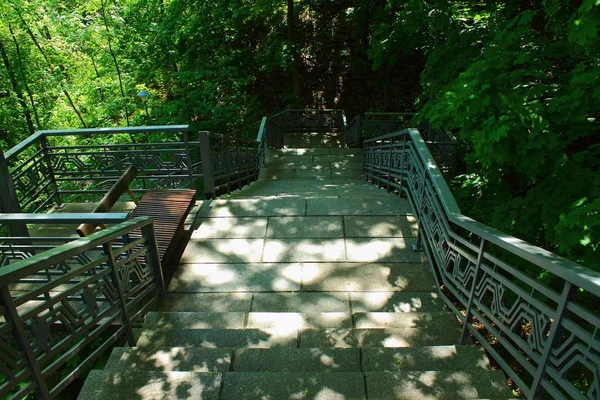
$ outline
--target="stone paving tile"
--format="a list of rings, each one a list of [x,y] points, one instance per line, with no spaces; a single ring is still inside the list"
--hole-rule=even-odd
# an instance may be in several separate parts
[[[162,299],[159,309],[161,311],[172,311],[177,312],[181,311],[185,312],[188,311],[199,312],[203,311],[212,312],[249,312],[252,302],[252,295],[248,293],[168,293],[168,295]]]
[[[455,316],[447,312],[415,312],[399,313],[377,312],[371,312],[367,313],[357,313],[353,314],[356,329],[377,329],[400,328],[420,328],[435,329],[440,326],[458,326],[458,322]]]
[[[350,314],[346,312],[305,312],[300,313],[294,312],[252,312],[248,314],[247,328],[254,329],[279,329],[288,330],[311,329],[340,328],[352,328],[352,323]]]
[[[367,348],[399,348],[417,346],[444,345],[451,345],[459,343],[460,329],[456,326],[442,329],[416,328],[374,329],[310,329],[301,331],[300,342],[300,347],[317,348],[329,347],[342,348],[350,348],[354,347]]]
[[[237,238],[265,238],[267,227],[267,218],[254,218],[250,217],[240,218],[234,218],[224,217],[222,218],[206,218],[198,219],[197,223],[199,226],[192,234],[191,239]]]
[[[291,372],[285,373],[237,373],[233,372],[225,375],[221,400],[290,399],[365,400],[365,391],[362,374],[358,372],[316,373],[295,373]]]
[[[326,147],[317,147],[313,148],[299,148],[295,149],[296,154],[300,156],[303,155],[325,155],[330,154],[330,149]]]
[[[368,312],[372,311],[391,312],[443,311],[444,303],[439,299],[439,295],[435,292],[350,292],[350,298],[353,312]]]
[[[346,241],[347,259],[351,262],[392,262],[396,263],[403,262],[427,262],[425,252],[413,251],[412,246],[416,243],[416,239],[408,238],[348,238]]]
[[[346,216],[344,219],[346,237],[416,237],[418,229],[418,225],[415,217],[411,216],[390,217],[388,216]]]
[[[137,343],[138,347],[158,348],[165,347],[187,347],[210,348],[264,348],[287,347],[297,347],[298,331],[291,329],[287,330],[283,329],[217,329],[195,330],[173,329],[146,329],[142,333]]]
[[[365,200],[360,198],[349,198],[336,200],[312,199],[307,202],[307,215],[338,215],[342,216],[351,215],[405,215],[411,213],[410,207],[406,201],[402,201],[393,197],[388,198],[382,198]]]
[[[264,239],[195,239],[189,241],[179,262],[185,264],[198,263],[248,263],[261,262]]]
[[[264,262],[317,262],[346,261],[344,239],[284,239],[280,240],[276,239],[267,239],[265,243],[263,258]]]
[[[259,178],[265,180],[278,180],[291,178],[295,177],[295,170],[279,169],[266,169],[268,170],[263,170],[260,174]]]
[[[144,324],[144,328],[166,328],[189,329],[210,329],[214,328],[233,329],[244,329],[245,316],[245,312],[227,312],[223,313],[219,312],[150,312],[146,317]]]
[[[323,238],[328,237],[339,238],[343,237],[342,217],[270,217],[267,234],[267,238]]]
[[[257,264],[251,263],[249,264],[198,264],[180,265],[175,271],[174,276],[169,286],[169,292],[238,292],[261,291],[300,291],[301,285],[302,264]]]
[[[304,199],[285,198],[281,199],[271,199],[267,200],[255,199],[247,199],[215,200],[211,202],[209,217],[249,217],[272,216],[284,216],[305,215],[306,207],[306,203]]]
[[[491,398],[511,398],[511,392],[502,371],[387,371],[383,372],[366,372],[366,385],[368,389],[368,398],[373,399],[419,399],[432,398],[430,393],[435,393],[435,399],[445,400]]]
[[[316,171],[325,170],[329,171],[331,170],[331,166],[329,162],[299,162],[297,163],[296,164],[296,169],[299,170],[318,170]],[[297,178],[300,175],[296,175]]]
[[[436,285],[429,268],[428,264],[394,263],[303,263],[302,268],[302,286],[304,291],[340,291],[365,292],[420,291],[436,291]]]
[[[126,348],[119,360],[120,368],[127,369],[171,371],[212,372],[228,372],[230,368],[233,350],[229,349],[188,348],[182,347],[158,348]]]
[[[331,372],[361,372],[360,354],[358,349],[340,349],[328,348],[324,349],[308,348],[279,348],[275,349],[246,349],[236,350],[233,371],[238,372]]]
[[[222,381],[222,373],[204,373],[181,371],[134,371],[136,370],[106,372],[102,370],[92,370],[88,376],[78,398],[104,400],[108,398],[115,400],[140,399],[156,399],[175,400],[183,397],[188,398],[215,400],[220,398],[219,393]]]
[[[297,293],[256,293],[253,298],[252,307],[252,312],[336,312],[350,312],[350,307],[349,297],[348,293],[342,292],[322,293],[324,292],[299,292]]]
[[[327,178],[331,178],[331,171],[329,170],[296,170],[296,177],[301,178],[311,178],[318,179]]]

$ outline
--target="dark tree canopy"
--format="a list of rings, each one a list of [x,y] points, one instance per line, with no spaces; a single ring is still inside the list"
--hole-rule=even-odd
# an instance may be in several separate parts
[[[225,132],[253,123],[262,116],[290,107],[343,108],[349,118],[368,111],[416,111],[420,117],[452,131],[461,143],[461,173],[453,182],[455,193],[466,215],[592,267],[599,268],[600,218],[600,141],[599,137],[600,98],[600,0],[457,1],[441,0],[289,0],[276,2],[269,0],[67,0],[8,0],[0,3],[0,145],[5,151],[35,130],[147,124],[144,107],[137,93],[144,89],[152,94],[147,104],[152,124],[190,124],[194,127]]]

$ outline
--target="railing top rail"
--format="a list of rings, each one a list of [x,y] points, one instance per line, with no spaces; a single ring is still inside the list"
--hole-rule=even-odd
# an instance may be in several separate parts
[[[42,130],[36,132],[4,153],[5,158],[8,160],[16,155],[40,138],[47,136],[80,135],[109,134],[128,133],[139,133],[162,132],[182,132],[189,131],[189,125],[166,125],[162,126],[128,127],[95,128],[62,130]]]
[[[54,248],[8,265],[0,269],[0,281],[4,286],[24,278],[40,269],[40,266],[57,264],[62,260],[96,247],[101,244],[105,243],[120,237],[134,230],[152,223],[152,217],[138,217],[112,226],[83,238],[76,239],[70,242]]]
[[[17,223],[46,224],[64,224],[95,223],[111,224],[123,222],[127,219],[128,213],[15,213],[11,214],[0,214],[0,223],[4,224]]]
[[[474,233],[483,239],[515,254],[529,262],[539,266],[595,295],[600,296],[600,273],[517,238],[472,219],[462,214],[449,188],[419,132],[417,129],[412,128],[370,139],[364,141],[365,145],[373,142],[377,142],[404,135],[408,135],[412,141],[431,181],[447,216],[450,221]]]
[[[255,144],[257,143],[254,140],[237,137],[232,135],[224,134],[213,132],[209,132],[209,138],[214,137],[222,138],[244,143]]]
[[[402,116],[414,116],[415,114],[416,113],[397,112],[399,113],[391,112],[365,112],[365,117],[370,116],[393,116],[397,115]]]
[[[262,139],[264,135],[266,127],[268,117],[264,116],[261,120],[258,135],[257,133],[257,138],[254,140],[259,143],[262,142]]]

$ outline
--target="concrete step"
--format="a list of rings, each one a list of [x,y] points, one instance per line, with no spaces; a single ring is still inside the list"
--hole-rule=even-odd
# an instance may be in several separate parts
[[[144,329],[178,329],[195,330],[216,328],[237,329],[268,329],[293,330],[343,328],[370,329],[420,328],[434,328],[440,326],[450,326],[459,324],[456,318],[452,313],[443,311],[435,312],[361,312],[353,313],[341,311],[321,312],[310,310],[303,310],[303,312],[227,312],[223,313],[215,312],[149,312],[143,325]]]
[[[504,375],[501,371],[398,371],[392,372],[387,371],[383,372],[366,372],[366,378],[367,394],[369,399],[402,399],[417,400],[428,399],[445,400],[491,398],[511,398],[511,392]]]
[[[435,292],[292,292],[264,293],[169,293],[161,302],[159,311],[181,312],[300,312],[307,310],[322,312],[347,312],[351,309],[355,312],[381,311],[386,312],[430,312],[443,311],[443,305]]]
[[[233,349],[221,348],[170,347],[164,348],[149,348],[145,347],[123,348],[118,347],[113,350],[104,369],[106,371],[128,370],[149,371],[178,371],[201,372],[205,373],[226,372],[231,369],[232,361]]]
[[[104,370],[133,370],[212,372],[348,372],[375,371],[456,371],[491,370],[487,356],[481,347],[448,345],[446,346],[426,346],[403,348],[292,348],[252,349],[205,348],[185,347],[155,348],[150,347],[114,348]]]
[[[221,396],[222,400],[269,399],[328,399],[361,400],[365,399],[365,391],[363,374],[359,372],[314,373],[294,372],[270,373],[245,372],[239,373],[227,373]]]
[[[92,370],[88,376],[78,398],[85,400],[104,400],[108,398],[113,400],[148,399],[176,399],[189,398],[213,400],[218,400],[222,383],[222,373],[203,373],[184,371],[140,371],[136,370],[122,371],[114,371]]]
[[[362,349],[363,371],[385,371],[414,370],[426,371],[430,370],[441,371],[448,371],[491,370],[489,360],[482,347],[469,345],[463,346],[458,345],[450,346],[424,346],[401,348],[368,348]]]
[[[334,263],[330,262],[314,263],[243,263],[221,264],[180,264],[176,269],[168,289],[172,293],[246,292],[298,292],[302,291],[333,292],[433,292],[437,290],[436,285],[428,264],[424,263]]]

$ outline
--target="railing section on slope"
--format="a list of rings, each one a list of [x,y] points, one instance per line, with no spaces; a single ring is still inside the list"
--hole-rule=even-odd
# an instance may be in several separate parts
[[[364,138],[368,139],[380,136],[416,126],[421,134],[437,164],[444,175],[452,177],[456,175],[456,139],[449,133],[442,129],[436,128],[432,128],[430,124],[424,123],[417,125],[413,123],[414,113],[365,113],[362,129]]]
[[[259,159],[262,166],[266,165],[267,155],[269,148],[280,148],[284,146],[284,133],[291,133],[314,132],[340,132],[344,133],[346,124],[345,113],[341,110],[287,110],[271,116],[265,117],[261,121],[258,134],[255,141],[259,144]]]
[[[471,334],[486,350],[528,398],[539,398],[545,393],[553,398],[600,399],[600,309],[598,305],[600,294],[600,273],[591,270],[496,230],[462,215],[421,135],[414,128],[364,141],[364,171],[366,178],[408,197],[418,218],[419,226],[418,245],[426,251],[433,266],[441,297],[463,323],[462,343]]]
[[[133,327],[165,291],[152,221],[148,218],[137,218],[113,226],[84,238],[78,239],[9,265],[0,269],[0,398],[22,398],[33,392],[40,398],[52,398],[65,389],[68,384],[78,377],[121,337],[125,337],[130,345],[135,345]],[[133,237],[128,234],[135,230],[141,231],[141,237]]]

